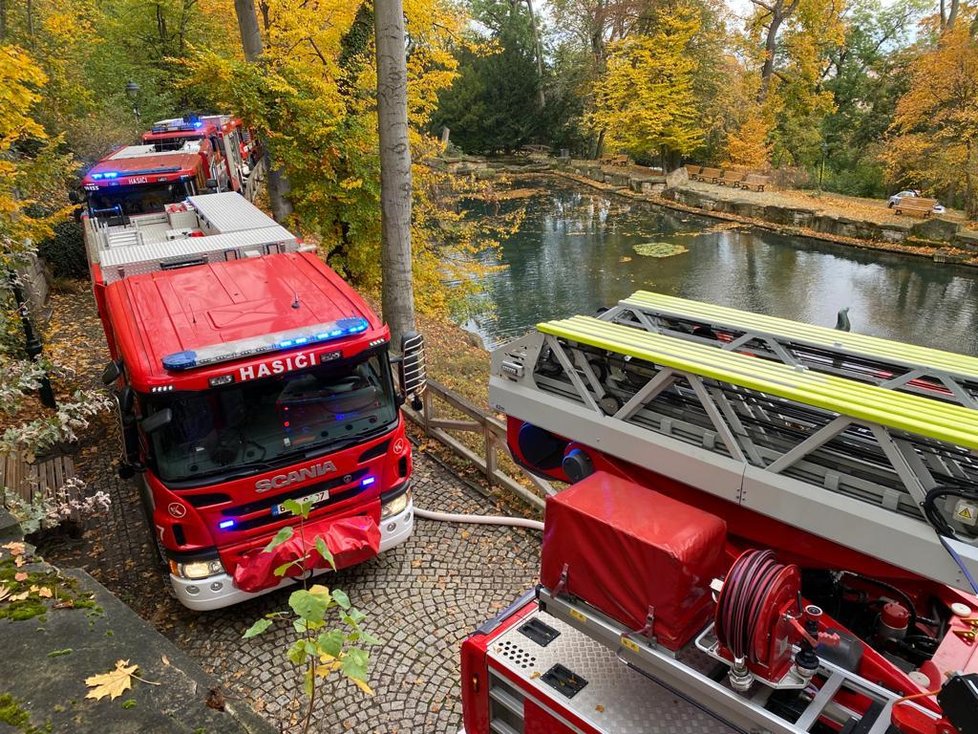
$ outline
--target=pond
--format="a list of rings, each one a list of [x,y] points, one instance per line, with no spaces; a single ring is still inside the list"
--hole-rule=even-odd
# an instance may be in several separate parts
[[[465,327],[479,334],[489,349],[527,332],[541,320],[596,312],[640,288],[826,326],[835,326],[838,310],[848,306],[853,331],[969,354],[978,354],[978,269],[934,263],[926,259],[867,250],[753,229],[606,194],[584,186],[549,176],[515,185],[546,190],[529,198],[501,203],[502,211],[523,205],[527,212],[519,230],[500,244],[500,261],[505,267],[482,278],[486,311],[469,319]],[[638,252],[678,252],[662,258]],[[664,243],[673,247],[640,247],[650,243]]]

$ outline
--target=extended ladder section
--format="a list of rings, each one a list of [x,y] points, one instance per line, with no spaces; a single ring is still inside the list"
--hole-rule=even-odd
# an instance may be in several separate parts
[[[954,552],[973,576],[978,574],[978,508],[970,498],[978,481],[978,410],[896,389],[884,379],[876,384],[816,369],[802,360],[783,360],[665,333],[649,317],[639,318],[631,306],[623,306],[603,318],[577,317],[540,324],[537,331],[494,351],[489,397],[494,408],[562,436],[572,424],[574,440],[930,579],[971,591],[968,581],[942,542]],[[827,336],[816,332],[806,337],[805,349],[818,342],[821,364],[860,359],[882,352],[880,344],[842,343],[840,347],[816,341]],[[957,356],[938,352],[935,356],[908,348],[918,362],[910,369],[927,370],[926,356],[946,366]],[[791,343],[794,355],[802,353],[800,336],[788,341],[778,325],[776,344]],[[941,540],[932,523],[936,521],[958,538]]]
[[[908,344],[866,335],[831,329],[647,291],[639,291],[598,317],[611,322],[640,326],[648,330],[702,343],[719,345],[726,350],[750,353],[792,365],[798,365],[904,391],[914,392],[978,409],[978,358]]]
[[[169,205],[163,213],[128,218],[118,223],[107,220],[90,220],[94,245],[89,254],[93,261],[99,263],[106,283],[148,272],[278,253],[297,251],[300,247],[296,237],[237,193],[228,192],[190,197],[184,203]]]

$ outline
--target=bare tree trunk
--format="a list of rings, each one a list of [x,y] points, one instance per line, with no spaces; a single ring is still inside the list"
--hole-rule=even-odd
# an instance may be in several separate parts
[[[534,51],[536,58],[539,81],[539,86],[537,98],[537,102],[540,109],[543,110],[546,104],[546,99],[544,85],[544,71],[543,54],[538,25],[531,0],[525,0],[530,20],[530,24],[533,37]]]
[[[390,327],[393,349],[399,352],[402,336],[415,329],[411,247],[411,217],[412,195],[411,163],[407,117],[407,69],[403,7],[401,0],[375,0],[375,38],[377,62],[377,101],[381,173],[382,268],[382,297],[383,317]]]
[[[256,13],[254,0],[234,0],[235,7],[245,58],[249,62],[256,62],[263,52],[263,46]]]
[[[5,41],[7,29],[7,5],[6,0],[0,0],[0,44]]]
[[[263,44],[257,17],[254,0],[235,0],[235,7],[245,58],[250,63],[258,63],[263,52]],[[267,182],[270,203],[275,221],[284,222],[293,212],[293,207],[288,197],[290,189],[288,180],[282,168],[273,166],[273,162],[266,149],[265,157],[266,167],[268,171]]]
[[[951,0],[946,22],[943,26],[942,30],[948,30],[952,28],[955,22],[959,9],[959,0]]]

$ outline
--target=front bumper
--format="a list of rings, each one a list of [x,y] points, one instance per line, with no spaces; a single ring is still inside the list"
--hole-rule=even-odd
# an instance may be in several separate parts
[[[197,580],[191,580],[170,574],[170,580],[177,599],[186,607],[195,611],[209,611],[226,607],[260,596],[297,583],[296,578],[287,578],[276,586],[254,593],[244,591],[236,587],[232,578],[227,572]],[[383,552],[406,541],[413,532],[414,522],[413,499],[401,513],[380,522],[381,539],[378,551]],[[316,577],[330,569],[315,569],[310,577]]]

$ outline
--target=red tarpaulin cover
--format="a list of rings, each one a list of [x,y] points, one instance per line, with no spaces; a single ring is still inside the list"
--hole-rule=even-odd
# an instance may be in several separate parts
[[[268,553],[258,548],[242,556],[233,574],[235,585],[242,590],[253,593],[277,586],[283,580],[272,573],[275,569],[308,553],[309,557],[301,566],[306,569],[326,569],[329,565],[315,549],[315,538],[322,537],[333,556],[337,569],[355,565],[375,556],[379,551],[380,531],[372,516],[354,516],[335,520],[327,518],[316,522],[306,524],[301,535],[297,525],[291,538]],[[303,571],[297,564],[289,569],[285,576],[299,576]]]
[[[578,597],[635,632],[644,629],[650,606],[654,609],[653,635],[667,648],[675,650],[686,644],[706,623],[713,607],[709,587],[711,580],[725,572],[724,553],[727,526],[721,518],[672,499],[653,490],[599,471],[547,500],[541,562],[541,583],[552,592],[558,589],[565,564],[569,573],[562,591]]]

